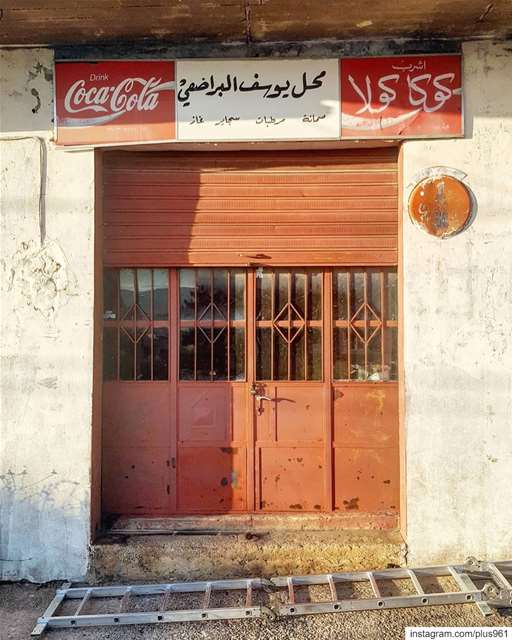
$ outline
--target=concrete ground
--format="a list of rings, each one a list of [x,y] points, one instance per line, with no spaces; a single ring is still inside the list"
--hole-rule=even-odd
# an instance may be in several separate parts
[[[47,631],[47,637],[51,640],[160,640],[171,638],[187,640],[226,640],[242,638],[246,640],[320,640],[324,639],[363,640],[398,640],[404,637],[404,627],[409,626],[499,626],[512,627],[512,609],[483,618],[474,604],[457,606],[443,606],[421,609],[411,609],[320,615],[269,622],[261,620],[245,621],[165,624],[140,626],[108,627],[59,631],[53,630]],[[38,586],[18,583],[0,585],[0,639],[5,640],[28,640],[37,618],[42,613],[53,597],[54,591],[61,583]]]

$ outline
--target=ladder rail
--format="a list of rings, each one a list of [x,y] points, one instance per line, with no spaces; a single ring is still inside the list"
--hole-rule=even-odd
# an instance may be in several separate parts
[[[477,590],[476,586],[472,580],[467,574],[463,573],[459,573],[454,567],[450,567],[452,576],[454,580],[459,587],[463,592],[469,592]],[[486,617],[493,614],[492,608],[485,602],[479,600],[476,604],[482,615]]]
[[[465,565],[441,565],[419,568],[399,568],[313,575],[229,579],[213,581],[175,582],[155,584],[72,587],[70,583],[63,584],[37,622],[31,635],[39,636],[49,628],[61,628],[159,623],[246,619],[262,617],[291,616],[339,612],[433,606],[451,604],[476,604],[483,616],[490,615],[495,609],[512,606],[512,561],[482,562],[471,559]],[[322,585],[329,586],[331,601],[297,602],[296,587]],[[426,593],[419,580],[429,577],[451,577],[460,591]],[[360,582],[370,583],[373,597],[338,598],[337,584],[350,584]],[[269,593],[280,590],[287,594],[287,600],[273,609],[262,604],[253,606],[253,594],[256,589]],[[378,582],[391,580],[407,580],[413,584],[416,593],[401,593],[391,596],[383,596]],[[119,598],[118,613],[83,613],[87,603],[102,598]],[[198,608],[174,609],[169,607],[172,594],[202,594],[202,600]],[[158,610],[127,611],[129,601],[139,596],[161,597]],[[212,594],[217,591],[240,592],[242,606],[212,606]],[[74,615],[57,615],[59,607],[66,600],[79,600]],[[475,583],[475,579],[486,580],[485,586],[480,590]]]

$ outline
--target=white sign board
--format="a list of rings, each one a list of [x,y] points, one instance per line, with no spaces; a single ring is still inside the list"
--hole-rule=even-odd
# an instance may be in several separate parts
[[[177,62],[176,104],[177,136],[180,141],[244,140],[323,139],[338,139],[340,135],[339,60],[258,60],[198,60]]]

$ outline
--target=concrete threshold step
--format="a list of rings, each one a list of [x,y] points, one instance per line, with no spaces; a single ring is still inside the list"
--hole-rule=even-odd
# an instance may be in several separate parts
[[[296,530],[338,530],[342,531],[357,530],[385,530],[396,529],[398,522],[396,514],[368,514],[356,513],[294,514],[238,514],[160,517],[117,516],[108,525],[108,532],[133,535],[138,533],[145,534],[201,530],[222,532],[231,531],[241,532],[246,531],[263,532],[279,530],[289,531]]]
[[[93,582],[154,580],[209,580],[240,577],[312,574],[364,569],[368,567],[383,568],[402,565],[405,560],[405,546],[399,532],[395,530],[276,530],[232,533],[228,531],[200,535],[187,531],[188,535],[175,535],[154,533],[146,536],[114,533],[105,536],[92,545],[89,578]]]

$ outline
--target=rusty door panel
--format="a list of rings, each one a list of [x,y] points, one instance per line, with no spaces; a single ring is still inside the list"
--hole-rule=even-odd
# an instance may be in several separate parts
[[[268,383],[259,385],[259,393],[273,399],[260,401],[255,400],[256,439],[258,443],[273,441],[283,443],[312,442],[322,442],[324,438],[323,420],[325,408],[324,404],[325,396],[323,383],[315,383],[309,382],[296,384],[284,383]]]
[[[218,385],[194,383],[189,385],[180,385],[179,389],[178,422],[178,436],[179,442],[202,442],[200,441],[231,443],[230,424],[230,389],[228,385]]]
[[[338,383],[334,387],[334,446],[371,447],[392,447],[398,450],[398,431],[397,426],[398,404],[398,383],[386,383],[382,384],[374,383],[365,384],[357,383],[343,385]]]
[[[177,495],[177,513],[210,513],[239,512],[247,509],[247,480],[246,437],[247,385],[232,383],[214,383],[188,382],[178,385],[179,406],[178,415]]]
[[[103,392],[103,446],[108,448],[127,447],[157,447],[168,448],[170,443],[169,423],[170,415],[170,394],[169,385],[165,383],[156,383],[124,382],[120,384],[115,382],[105,382]]]
[[[399,457],[397,448],[359,448],[338,447],[334,448],[335,494],[335,509],[340,511],[357,512],[369,514],[388,513],[397,513],[399,508]]]
[[[178,456],[178,512],[183,513],[205,513],[244,512],[247,508],[246,449],[230,447],[194,447],[180,446]]]
[[[231,384],[231,399],[230,403],[231,415],[231,438],[232,442],[242,443],[246,443],[248,439],[248,410],[249,396],[247,384]]]
[[[102,492],[103,512],[111,514],[164,515],[168,512],[169,488],[168,471],[168,461],[169,453],[167,449],[162,447],[127,447],[121,446],[103,448],[102,465]]]
[[[145,383],[109,382],[104,384],[103,397],[103,440],[102,473],[103,511],[109,513],[130,513],[144,515],[163,514],[167,512],[170,488],[168,476],[170,451],[170,393],[168,384],[157,382]]]
[[[298,446],[292,447],[260,447],[259,452],[259,505],[261,510],[267,512],[309,512],[320,511],[325,508],[324,497],[325,492],[323,471],[324,457],[323,447],[313,446],[302,447]]]
[[[256,473],[259,478],[257,508],[264,512],[289,511],[317,511],[326,508],[324,473],[325,435],[325,392],[323,383],[305,382],[293,384],[294,383],[267,383],[259,385],[257,392],[268,397],[272,400],[262,400],[254,399],[255,429],[258,467]]]

